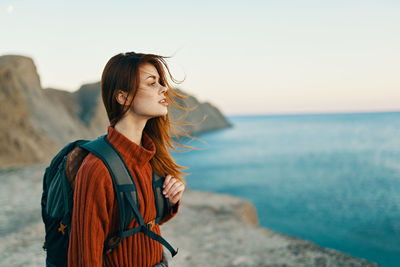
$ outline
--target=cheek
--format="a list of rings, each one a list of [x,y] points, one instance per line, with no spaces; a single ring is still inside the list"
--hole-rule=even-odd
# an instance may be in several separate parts
[[[157,99],[154,98],[154,96],[146,92],[137,92],[137,93],[134,99],[133,106],[134,110],[138,111],[138,112],[147,110],[148,109],[152,106],[156,104]]]
[[[135,101],[139,103],[142,102],[146,102],[153,101],[153,97],[149,92],[139,91],[138,91],[135,97]]]

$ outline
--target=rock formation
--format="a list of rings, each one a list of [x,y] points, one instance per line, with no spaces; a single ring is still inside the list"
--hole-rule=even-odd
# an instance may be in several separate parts
[[[55,151],[47,151],[47,148],[55,146],[54,141],[46,137],[41,127],[38,127],[38,112],[36,110],[41,109],[40,104],[43,97],[40,86],[40,82],[33,62],[30,58],[13,56],[4,56],[0,58],[0,124],[1,128],[0,133],[0,162],[2,166],[8,166],[16,163],[27,164],[45,160],[49,152]],[[39,105],[38,109],[36,109],[35,105]]]
[[[189,109],[192,111],[186,111],[179,109],[172,105],[170,107],[170,118],[174,121],[180,123],[184,123],[193,124],[184,127],[185,131],[191,134],[195,134],[217,129],[229,127],[231,126],[230,124],[224,117],[219,110],[208,102],[200,103],[195,97],[190,95],[179,89],[175,89],[178,93],[187,96],[184,100],[177,98],[173,98],[179,105]]]

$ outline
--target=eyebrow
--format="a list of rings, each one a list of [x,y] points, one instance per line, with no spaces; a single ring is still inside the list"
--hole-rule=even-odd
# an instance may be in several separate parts
[[[146,80],[150,78],[152,78],[156,79],[156,77],[157,76],[151,75],[147,77]]]

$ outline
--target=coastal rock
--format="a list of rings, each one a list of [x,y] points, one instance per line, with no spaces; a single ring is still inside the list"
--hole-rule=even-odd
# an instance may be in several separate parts
[[[42,130],[35,125],[35,121],[31,117],[37,112],[31,111],[36,109],[37,101],[42,97],[40,93],[40,82],[33,62],[30,58],[17,56],[4,56],[0,58],[0,152],[0,166],[8,166],[16,163],[23,164],[30,164],[46,160],[49,152],[56,152],[54,151],[43,150],[44,147],[49,148],[55,147],[54,141],[47,138]]]
[[[174,248],[178,248],[178,253],[173,259],[166,249],[170,266],[178,267],[201,266],[301,266],[379,266],[374,263],[370,263],[362,259],[355,258],[335,250],[321,247],[309,241],[277,233],[263,227],[258,226],[255,209],[249,201],[229,195],[198,191],[187,188],[183,195],[179,212],[172,220],[161,226],[162,235]],[[42,176],[46,165],[34,165],[29,167],[21,168],[4,169],[0,170],[0,180],[2,184],[0,188],[0,248],[0,266],[33,266],[44,266],[45,253],[42,249],[44,238],[44,227],[40,215],[40,201]],[[14,192],[24,192],[23,196]]]
[[[219,110],[208,102],[201,103],[193,96],[185,92],[180,89],[175,89],[178,93],[183,95],[186,97],[184,100],[174,97],[173,99],[181,106],[190,110],[191,111],[186,111],[178,108],[170,104],[170,118],[174,121],[178,123],[186,123],[191,124],[182,126],[185,131],[191,134],[195,134],[201,133],[212,130],[230,127],[233,125],[227,121]]]
[[[4,91],[11,92],[8,96],[4,96],[0,104],[2,107],[3,103],[12,100],[15,96],[19,97],[18,105],[15,106],[15,109],[26,109],[27,119],[37,132],[44,135],[54,143],[58,145],[64,144],[66,140],[77,138],[82,135],[87,135],[87,131],[83,124],[69,114],[55,102],[49,100],[44,94],[41,88],[40,79],[33,61],[31,58],[23,56],[14,56],[0,56],[0,73],[8,73],[8,77],[13,77],[10,79],[4,79],[7,77],[1,77],[0,82],[3,95]],[[7,129],[9,125],[1,125],[1,129]],[[10,113],[7,109],[3,111]]]
[[[47,88],[43,90],[44,95],[49,99],[57,103],[59,107],[65,109],[71,117],[75,118],[86,128],[87,132],[82,134],[81,139],[91,139],[104,133],[105,135],[108,124],[107,114],[101,99],[100,82],[95,83],[82,85],[79,90],[72,92],[65,91],[52,88]]]
[[[0,57],[0,167],[26,165],[37,163],[49,162],[56,152],[69,142],[78,139],[91,139],[106,133],[106,129],[109,123],[101,97],[100,82],[82,85],[79,90],[72,92],[63,91],[51,88],[47,89],[42,89],[39,76],[35,64],[31,58],[18,55],[6,55]],[[192,134],[208,131],[231,126],[218,109],[207,103],[199,103],[194,97],[190,96],[186,99],[178,99],[186,107],[199,104],[199,108],[188,113],[185,122],[196,122],[196,126],[182,126],[185,130]],[[171,118],[178,117],[175,109],[171,107],[170,114]],[[201,121],[202,117],[207,117],[205,121]],[[179,136],[180,131],[176,130]]]

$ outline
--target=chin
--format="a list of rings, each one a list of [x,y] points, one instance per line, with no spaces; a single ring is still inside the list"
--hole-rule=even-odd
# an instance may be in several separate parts
[[[168,112],[161,112],[163,113],[158,113],[158,114],[151,116],[154,117],[160,117],[164,116],[168,114]]]

